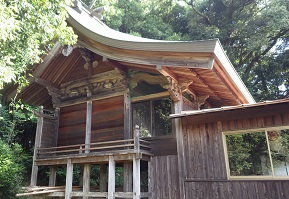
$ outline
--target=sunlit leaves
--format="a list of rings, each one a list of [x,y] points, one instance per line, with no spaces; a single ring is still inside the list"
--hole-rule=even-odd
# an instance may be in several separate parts
[[[29,66],[35,63],[39,63],[41,60],[41,56],[49,50],[56,41],[59,41],[64,44],[72,44],[76,42],[76,36],[71,28],[66,25],[67,13],[64,6],[70,5],[72,1],[64,0],[18,0],[12,1],[4,0],[0,0],[0,89],[4,83],[8,83],[12,81],[17,81],[21,75],[24,75]]]

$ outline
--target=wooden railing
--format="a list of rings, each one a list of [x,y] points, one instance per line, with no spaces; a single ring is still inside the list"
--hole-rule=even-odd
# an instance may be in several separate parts
[[[84,144],[72,145],[55,147],[43,148],[39,148],[37,154],[39,159],[40,158],[49,157],[53,156],[53,157],[61,155],[76,155],[88,153],[93,153],[120,152],[133,152],[138,153],[142,151],[150,152],[151,147],[149,142],[141,139],[139,138],[135,138],[133,139],[117,140],[113,141],[97,142],[96,143]]]

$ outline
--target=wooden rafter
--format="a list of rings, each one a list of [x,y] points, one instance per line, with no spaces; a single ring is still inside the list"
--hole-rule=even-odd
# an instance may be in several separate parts
[[[192,69],[189,70],[197,77],[195,78],[197,78],[201,81],[204,86],[208,88],[206,89],[209,89],[212,94],[216,96],[218,96],[216,92],[211,88],[211,86],[206,83],[203,79],[204,78],[202,78]]]
[[[178,77],[170,70],[166,67],[165,66],[157,65],[156,64],[156,69],[163,75],[166,77],[171,77],[174,81],[178,82]]]

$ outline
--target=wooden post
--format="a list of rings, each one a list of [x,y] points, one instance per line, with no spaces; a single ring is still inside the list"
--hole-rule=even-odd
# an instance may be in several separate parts
[[[66,179],[65,197],[65,199],[69,199],[71,198],[70,195],[72,191],[72,187],[73,175],[73,165],[70,158],[69,160],[68,158],[67,163]]]
[[[91,127],[92,111],[92,101],[88,101],[87,103],[87,107],[86,122],[86,128],[85,143],[85,148],[90,148],[91,138]],[[85,153],[89,153],[89,150],[85,150]]]
[[[100,192],[106,192],[107,190],[107,185],[106,181],[107,177],[107,166],[105,164],[101,164],[103,165],[100,165],[100,184],[99,186]]]
[[[133,157],[133,199],[140,199],[140,190],[141,192],[140,187],[140,159],[137,159],[135,154]]]
[[[136,153],[139,153],[140,148],[139,143],[139,127],[140,126],[136,125],[134,131],[134,149]]]
[[[52,166],[50,167],[49,182],[49,186],[55,186],[56,184],[56,175],[57,167],[56,166]]]
[[[129,92],[124,94],[124,139],[128,139],[132,138],[132,130],[131,121],[132,123],[131,114],[131,101]],[[124,162],[123,165],[124,173],[123,191],[126,192],[132,192],[132,163],[130,162]]]
[[[125,162],[123,163],[124,171],[124,177],[123,188],[124,192],[130,192],[134,191],[132,189],[132,163],[130,162]]]
[[[90,173],[91,169],[89,164],[85,164],[83,168],[83,192],[89,192],[90,190]],[[83,199],[88,199],[88,197],[86,196],[84,196]]]
[[[115,185],[115,163],[114,158],[113,156],[109,156],[109,161],[108,178],[108,199],[114,199]]]
[[[152,166],[150,161],[148,161],[148,185],[149,199],[153,199],[154,197],[155,196],[151,194],[153,194],[152,184],[152,180],[153,178],[151,168],[152,170]]]
[[[57,146],[58,142],[58,138],[59,126],[60,112],[60,108],[56,108],[55,111],[54,115],[56,116],[54,117],[58,117],[57,118],[55,126],[55,142],[54,140],[55,148]]]
[[[31,176],[31,181],[30,185],[32,186],[36,186],[37,183],[38,167],[35,162],[37,158],[38,154],[38,149],[39,149],[41,145],[41,141],[43,125],[43,117],[39,116],[38,117],[36,132],[35,142],[34,149],[33,162]],[[43,106],[41,106],[40,109],[40,113],[43,113]]]
[[[184,181],[186,170],[185,166],[184,147],[183,136],[181,120],[180,118],[176,118],[174,119],[173,120],[173,133],[175,134],[177,143],[178,162],[179,177],[180,195],[180,199],[184,199],[185,197],[185,192]],[[177,102],[174,102],[173,112],[176,113],[180,113],[182,110],[182,100],[181,100]]]
[[[128,139],[132,138],[132,128],[131,121],[132,123],[131,114],[131,101],[129,93],[125,93],[124,96],[124,139]]]

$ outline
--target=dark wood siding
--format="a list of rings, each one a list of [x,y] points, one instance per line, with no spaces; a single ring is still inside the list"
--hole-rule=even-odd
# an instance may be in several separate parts
[[[75,144],[84,144],[85,142],[86,120],[86,111],[87,107],[86,103],[82,103],[84,104],[80,104],[62,108],[60,110],[59,130],[58,137],[58,146],[72,145]]]
[[[41,148],[54,147],[56,146],[56,133],[55,135],[56,127],[56,120],[51,119],[49,118],[45,118],[44,116],[43,121],[43,126],[41,140]]]
[[[285,125],[289,125],[289,113],[285,113],[283,114],[279,114],[268,116],[259,117],[253,118],[247,118],[236,120],[230,120],[224,121],[222,122],[223,130],[224,131],[230,131],[242,129],[250,129],[266,127],[279,126]]]
[[[159,136],[161,137],[156,137],[149,139],[145,139],[148,140],[150,143],[151,149],[151,153],[154,155],[177,155],[177,148],[176,139],[175,137],[171,137],[163,136],[165,137]]]
[[[179,191],[178,170],[178,160],[177,155],[169,155],[167,156],[155,156],[151,158],[150,181],[151,182],[150,186],[152,197],[150,198],[169,199],[174,199],[179,198]]]
[[[226,173],[224,153],[222,142],[222,134],[217,131],[218,128],[216,123],[209,123],[207,124],[194,124],[188,125],[183,128],[184,134],[184,145],[185,149],[184,151],[186,159],[186,166],[187,173],[186,177],[196,179],[226,179]]]
[[[98,100],[93,102],[92,121],[92,130],[91,141],[93,142],[108,141],[113,140],[124,139],[124,96],[122,95],[120,96],[114,97],[102,100]]]
[[[186,198],[191,199],[284,199],[288,198],[289,194],[289,181],[229,181],[225,182],[186,182],[185,184],[186,194]]]

